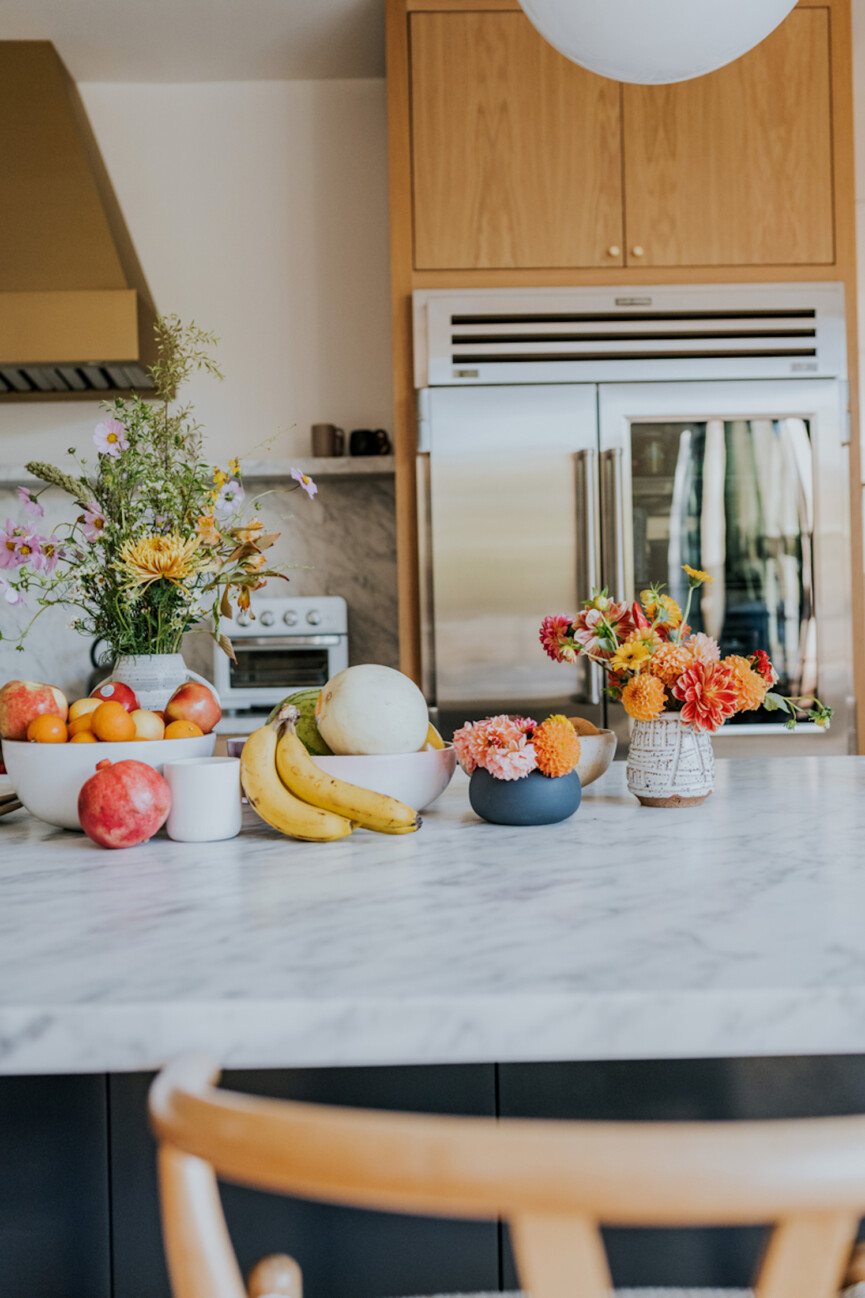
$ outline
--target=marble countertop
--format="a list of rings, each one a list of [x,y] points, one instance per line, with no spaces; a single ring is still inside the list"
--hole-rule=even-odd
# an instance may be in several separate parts
[[[0,1073],[40,1073],[146,1069],[190,1047],[207,1049],[225,1066],[260,1067],[524,1060],[642,1058],[865,1052],[865,758],[801,758],[719,762],[716,792],[701,809],[642,809],[627,793],[620,763],[587,791],[579,814],[563,824],[532,830],[488,826],[473,816],[461,772],[416,835],[392,838],[360,831],[338,843],[311,846],[279,837],[247,811],[241,838],[204,846],[157,840],[134,850],[111,852],[17,812],[0,820]]]

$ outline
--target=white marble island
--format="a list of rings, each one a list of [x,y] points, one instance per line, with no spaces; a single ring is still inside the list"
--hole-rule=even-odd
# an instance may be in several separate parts
[[[248,812],[241,838],[212,845],[175,844],[162,837],[125,853],[100,851],[83,836],[50,829],[21,811],[0,821],[0,1072],[17,1075],[147,1070],[182,1050],[202,1047],[233,1068],[551,1060],[643,1059],[865,1053],[865,760],[857,758],[719,762],[716,792],[701,809],[641,809],[626,792],[621,764],[588,790],[578,815],[561,825],[531,830],[486,826],[471,813],[461,773],[416,835],[392,839],[360,831],[338,844],[306,845],[281,838]]]

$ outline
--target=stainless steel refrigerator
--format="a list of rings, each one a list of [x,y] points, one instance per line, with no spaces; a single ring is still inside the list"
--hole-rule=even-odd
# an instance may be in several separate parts
[[[691,607],[690,625],[718,638],[723,653],[770,652],[784,693],[818,696],[837,711],[828,734],[806,724],[792,737],[774,713],[745,714],[723,728],[718,752],[848,752],[853,730],[846,394],[842,289],[837,285],[755,285],[619,290],[438,290],[414,295],[418,403],[418,484],[424,689],[445,730],[492,711],[581,714],[628,737],[627,717],[603,696],[600,672],[586,660],[559,666],[545,657],[537,637],[547,613],[574,613],[595,587],[630,601],[655,581],[683,604],[688,586],[681,564],[706,569],[714,578]]]

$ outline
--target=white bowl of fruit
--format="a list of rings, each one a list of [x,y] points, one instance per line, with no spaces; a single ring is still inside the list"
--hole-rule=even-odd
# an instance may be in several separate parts
[[[79,830],[78,798],[82,785],[93,775],[100,762],[138,761],[160,771],[165,761],[212,755],[215,744],[213,729],[221,714],[215,695],[199,682],[185,682],[171,697],[163,713],[139,709],[134,693],[126,686],[112,681],[99,687],[92,697],[78,699],[70,705],[57,687],[30,681],[10,681],[0,689],[0,732],[7,775],[18,797],[30,813],[54,826]]]

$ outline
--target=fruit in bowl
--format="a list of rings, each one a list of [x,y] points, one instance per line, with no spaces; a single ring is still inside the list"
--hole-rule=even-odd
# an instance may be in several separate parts
[[[28,726],[40,715],[53,715],[65,723],[68,713],[68,705],[65,695],[57,688],[48,684],[26,680],[12,680],[5,683],[0,690],[0,738],[5,740],[22,741],[26,739]]]
[[[76,830],[82,828],[78,813],[78,797],[84,783],[95,774],[98,762],[106,758],[115,764],[128,759],[144,763],[160,772],[164,761],[212,756],[217,736],[212,734],[192,738],[111,742],[75,742],[80,736],[67,743],[46,744],[3,740],[3,754],[8,776],[18,797],[30,813],[48,823],[63,828]]]
[[[581,747],[580,758],[576,768],[583,789],[600,778],[607,770],[613,761],[616,753],[617,741],[615,733],[611,730],[598,728],[580,716],[567,718],[578,732]]]
[[[315,718],[320,735],[335,755],[357,755],[414,753],[423,747],[428,734],[429,720],[426,701],[421,691],[410,678],[390,667],[374,664],[362,664],[342,670],[329,680],[323,688],[315,708]]]

